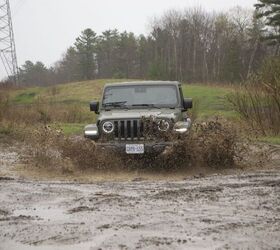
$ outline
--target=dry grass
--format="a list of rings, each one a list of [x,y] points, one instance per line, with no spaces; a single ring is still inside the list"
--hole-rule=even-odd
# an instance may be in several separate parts
[[[8,103],[0,105],[2,111],[0,113],[0,121],[3,121],[11,123],[27,125],[43,124],[47,124],[59,122],[70,123],[83,123],[92,121],[91,115],[88,111],[88,108],[81,105],[73,104],[46,104],[38,102],[38,103],[31,105],[13,105],[7,102]]]
[[[277,58],[269,60],[265,63],[261,72],[257,75],[253,76],[237,91],[229,96],[228,99],[234,108],[250,125],[252,129],[259,131],[262,135],[267,136],[267,135],[274,136],[280,134],[280,60]]]

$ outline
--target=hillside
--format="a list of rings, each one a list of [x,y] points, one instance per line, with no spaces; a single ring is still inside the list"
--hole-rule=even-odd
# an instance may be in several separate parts
[[[38,87],[26,88],[14,91],[11,94],[11,101],[16,104],[33,104],[41,100],[46,103],[65,103],[63,104],[72,103],[81,103],[81,105],[87,105],[92,100],[97,100],[100,98],[104,84],[109,83],[131,81],[124,79],[123,80],[117,79],[101,79],[103,80],[86,81],[57,85],[53,87]],[[230,93],[233,90],[229,87],[203,85],[199,84],[183,84],[184,95],[194,99],[199,111],[199,116],[220,115],[231,116],[235,115],[225,100],[226,95]]]

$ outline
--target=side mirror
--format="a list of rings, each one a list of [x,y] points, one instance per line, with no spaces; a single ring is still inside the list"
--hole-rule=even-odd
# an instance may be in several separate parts
[[[99,112],[99,102],[94,102],[96,101],[90,103],[90,111],[95,112],[97,115]]]
[[[192,99],[188,98],[184,98],[183,105],[184,110],[187,110],[192,108],[193,107],[193,103]]]

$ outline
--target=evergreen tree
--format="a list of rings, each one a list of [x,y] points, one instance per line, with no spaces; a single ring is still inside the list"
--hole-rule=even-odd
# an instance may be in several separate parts
[[[122,78],[136,78],[135,72],[135,68],[137,64],[137,42],[134,33],[130,33],[124,32],[120,34],[120,37],[118,47],[118,70],[119,71],[115,72],[115,77]]]
[[[24,85],[38,85],[42,86],[50,84],[49,83],[49,72],[45,65],[41,62],[36,62],[34,65],[34,63],[30,61],[26,61],[24,65],[20,68],[20,75],[19,77]]]
[[[269,40],[271,45],[279,45],[280,43],[280,1],[278,0],[257,0],[260,2],[257,4],[255,4],[256,9],[258,13],[257,17],[260,18],[264,18],[266,22],[265,21],[266,25],[269,27],[266,37],[265,35],[265,39]]]
[[[84,78],[81,74],[79,60],[80,60],[79,53],[78,53],[76,48],[72,46],[67,49],[67,50],[60,61],[56,63],[55,69],[56,75],[57,73],[58,82],[62,83],[65,82],[69,82],[76,81],[80,80]]]
[[[82,33],[76,40],[75,46],[79,55],[80,70],[84,79],[89,80],[94,78],[96,71],[95,55],[95,51],[97,39],[96,34],[93,30],[89,29],[85,29]]]
[[[98,77],[105,78],[109,78],[113,76],[117,70],[118,66],[117,54],[119,40],[120,38],[118,30],[114,29],[115,30],[107,30],[103,32],[101,36],[98,37],[97,48],[96,53],[96,57],[98,65]]]

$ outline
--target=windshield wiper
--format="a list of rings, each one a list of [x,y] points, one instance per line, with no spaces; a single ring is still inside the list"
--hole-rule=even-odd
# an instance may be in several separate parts
[[[103,106],[108,107],[123,107],[127,105],[124,105],[128,102],[126,101],[121,101],[117,102],[112,102],[104,103]]]
[[[136,107],[147,107],[156,108],[160,108],[160,107],[154,104],[134,104],[131,106]]]

